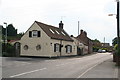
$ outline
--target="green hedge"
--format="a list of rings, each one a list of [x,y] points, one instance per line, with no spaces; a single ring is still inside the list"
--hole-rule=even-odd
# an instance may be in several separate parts
[[[14,46],[9,43],[5,44],[3,42],[2,47],[2,56],[7,57],[14,57],[15,55],[15,50]]]

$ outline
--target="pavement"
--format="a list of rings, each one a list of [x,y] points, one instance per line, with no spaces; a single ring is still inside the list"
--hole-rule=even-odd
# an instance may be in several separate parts
[[[119,70],[117,66],[115,66],[115,62],[112,61],[112,57],[111,59],[109,59],[101,63],[94,67],[95,68],[90,69],[90,72],[89,70],[85,73],[86,74],[81,77],[82,78],[118,78],[120,70],[120,68]],[[120,77],[119,78],[120,80]]]

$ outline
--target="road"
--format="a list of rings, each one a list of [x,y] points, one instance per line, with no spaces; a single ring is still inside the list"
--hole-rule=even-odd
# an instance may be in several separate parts
[[[23,58],[25,57],[17,58],[3,58],[2,61],[2,77],[5,78],[76,78],[74,79],[81,78],[85,78],[88,73],[92,74],[90,72],[98,66],[104,62],[108,60],[112,59],[112,55],[109,53],[96,53],[98,54],[87,55],[89,56],[76,57],[64,58],[56,59],[34,58]],[[110,78],[116,78],[116,74],[115,76],[105,76],[103,77]],[[93,78],[96,78],[96,76],[93,76]],[[90,77],[89,75],[88,78]]]

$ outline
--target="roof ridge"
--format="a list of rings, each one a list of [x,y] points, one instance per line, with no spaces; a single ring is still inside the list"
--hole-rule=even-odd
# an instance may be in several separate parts
[[[36,21],[34,22],[39,23],[47,26],[52,27],[59,29],[60,28],[52,25],[51,25],[43,23],[43,22]]]

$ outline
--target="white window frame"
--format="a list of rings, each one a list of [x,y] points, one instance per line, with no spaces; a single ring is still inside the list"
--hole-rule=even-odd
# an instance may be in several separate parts
[[[56,44],[56,52],[59,52],[60,50],[60,45],[58,44]]]
[[[71,46],[67,46],[67,53],[70,53],[71,49],[70,51],[71,47],[70,49]]]
[[[66,53],[72,53],[72,46],[70,45],[66,45]]]
[[[38,37],[38,31],[37,30],[33,30],[32,33],[32,37]]]

